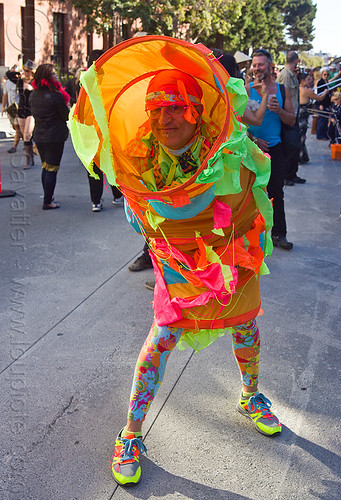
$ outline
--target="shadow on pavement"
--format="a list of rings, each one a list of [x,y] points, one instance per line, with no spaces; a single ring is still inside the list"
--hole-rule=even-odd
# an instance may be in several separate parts
[[[339,500],[340,498],[340,486],[339,481],[334,481],[324,480],[320,483],[327,489],[326,493],[322,494],[311,489],[310,488],[309,492],[314,498],[318,498],[320,500]]]
[[[124,489],[126,494],[130,494],[132,498],[136,498],[144,500],[151,498],[179,498],[180,493],[185,498],[196,500],[205,500],[209,499],[220,500],[251,500],[251,498],[225,490],[215,488],[169,473],[164,469],[157,465],[147,458],[143,456],[143,469],[144,477],[142,478],[143,482],[139,485]],[[111,499],[115,499],[115,493],[119,487],[117,487],[112,495]],[[213,469],[212,475],[214,480],[215,473]]]
[[[341,456],[331,451],[326,448],[304,438],[298,435],[292,431],[284,425],[282,425],[282,434],[286,438],[281,442],[284,444],[290,445],[294,444],[309,454],[317,460],[327,467],[336,475],[340,478],[341,470]],[[340,491],[337,498],[340,499]],[[333,496],[328,498],[334,498]],[[329,481],[325,481],[326,483]],[[340,486],[338,483],[338,487]]]

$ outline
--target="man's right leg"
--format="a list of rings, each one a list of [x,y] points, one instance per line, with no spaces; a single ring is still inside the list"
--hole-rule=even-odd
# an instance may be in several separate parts
[[[146,242],[143,248],[143,252],[141,256],[140,256],[127,268],[131,271],[136,272],[151,268],[153,267],[151,258],[149,254],[149,247],[147,242]]]
[[[285,169],[284,170],[283,150],[280,142],[277,146],[271,147],[269,152],[271,157],[271,173],[267,189],[269,198],[273,200],[273,210],[274,224],[272,230],[272,238],[274,246],[287,250],[292,249],[293,245],[292,243],[287,241],[286,236],[287,231],[284,207],[284,190],[283,192]]]
[[[160,327],[153,323],[149,334],[141,350],[136,364],[130,399],[128,417],[126,427],[122,429],[117,437],[114,453],[112,457],[111,466],[115,480],[122,485],[137,484],[141,479],[141,468],[139,462],[139,453],[147,451],[142,441],[142,425],[151,404],[162,382],[168,358],[181,336],[183,329],[164,326]]]
[[[98,175],[99,179],[96,179],[88,173],[88,178],[90,191],[90,195],[92,203],[92,212],[98,212],[102,210],[102,204],[101,199],[103,191],[103,173],[94,163],[93,168],[94,173]]]

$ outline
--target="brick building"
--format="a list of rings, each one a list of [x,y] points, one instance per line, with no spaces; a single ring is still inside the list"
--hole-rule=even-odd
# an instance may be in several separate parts
[[[86,25],[86,19],[79,9],[73,7],[71,0],[62,1],[52,0],[0,0],[0,67],[2,75],[10,67],[17,63],[30,59],[35,60],[36,64],[45,63],[55,63],[64,73],[73,72],[78,68],[87,66],[87,55],[94,49],[108,48],[110,43],[121,41],[120,39],[113,40],[111,36],[102,37],[92,33],[88,34],[83,30]]]

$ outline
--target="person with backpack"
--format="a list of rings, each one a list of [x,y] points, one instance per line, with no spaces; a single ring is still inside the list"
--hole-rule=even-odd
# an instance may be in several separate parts
[[[260,149],[271,156],[271,173],[269,182],[267,188],[269,198],[273,199],[274,221],[272,232],[272,240],[274,246],[285,250],[292,250],[293,244],[286,239],[287,230],[284,206],[284,193],[283,189],[285,176],[285,172],[284,155],[281,140],[282,125],[294,126],[296,119],[288,88],[284,88],[285,103],[282,95],[280,85],[272,79],[271,73],[273,64],[271,54],[264,49],[257,49],[252,56],[252,63],[255,80],[246,86],[247,93],[251,99],[261,102],[262,98],[259,90],[254,87],[262,82],[266,85],[269,95],[268,108],[260,126],[249,125],[249,132]]]

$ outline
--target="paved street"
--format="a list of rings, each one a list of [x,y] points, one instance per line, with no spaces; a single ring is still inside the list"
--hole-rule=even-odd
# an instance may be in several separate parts
[[[169,361],[165,381],[148,415],[144,429],[148,457],[143,458],[144,481],[131,489],[118,488],[112,477],[109,465],[116,434],[124,424],[133,370],[138,353],[152,321],[152,293],[143,286],[154,277],[152,270],[132,274],[127,267],[142,250],[143,241],[126,222],[123,208],[113,206],[109,192],[104,192],[104,211],[92,214],[86,173],[68,140],[57,180],[55,198],[61,205],[60,210],[42,211],[41,163],[36,156],[36,166],[24,172],[22,145],[15,156],[6,152],[12,144],[6,118],[0,118],[0,130],[5,130],[0,141],[2,190],[16,190],[16,197],[0,198],[1,319],[0,384],[1,415],[0,498],[4,500],[95,500],[162,499],[225,500],[300,500],[313,499],[336,500],[340,499],[340,359],[341,289],[340,254],[341,161],[332,161],[327,143],[317,141],[309,132],[308,147],[312,161],[300,168],[299,175],[308,179],[306,184],[285,188],[285,198],[289,240],[295,244],[291,252],[276,249],[267,261],[271,274],[261,278],[263,316],[258,319],[262,342],[260,389],[272,400],[274,411],[284,424],[282,435],[272,439],[257,433],[250,422],[235,410],[241,383],[228,334],[198,355],[189,350],[174,352]]]

